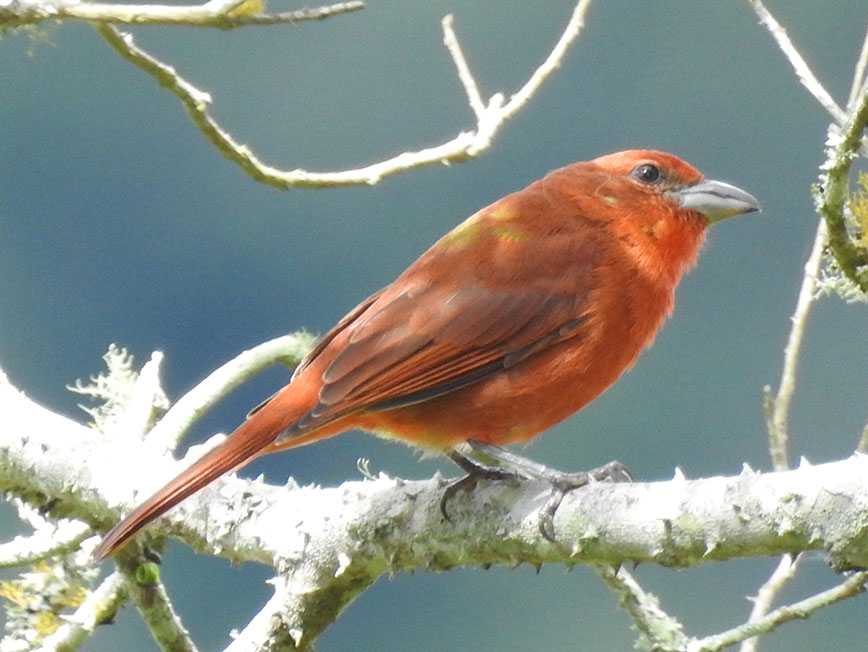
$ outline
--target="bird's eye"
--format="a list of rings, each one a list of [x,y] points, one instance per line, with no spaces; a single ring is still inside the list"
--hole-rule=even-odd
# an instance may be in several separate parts
[[[646,163],[638,166],[632,171],[631,175],[642,183],[652,184],[658,181],[661,177],[661,170],[655,165]]]

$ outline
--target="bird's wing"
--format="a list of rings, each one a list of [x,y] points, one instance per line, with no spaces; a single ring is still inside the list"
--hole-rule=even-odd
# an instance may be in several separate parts
[[[342,323],[342,329],[352,329],[342,348],[322,373],[322,387],[317,405],[299,422],[297,431],[318,426],[357,410],[383,410],[420,402],[456,390],[513,365],[530,355],[559,341],[579,335],[586,320],[585,296],[554,294],[535,290],[493,289],[474,284],[448,290],[430,285],[402,293],[380,306],[367,304],[368,309],[354,312],[355,319]]]

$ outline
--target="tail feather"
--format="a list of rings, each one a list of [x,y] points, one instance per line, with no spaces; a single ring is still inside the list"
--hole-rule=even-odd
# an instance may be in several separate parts
[[[151,521],[220,476],[249,462],[273,442],[278,435],[300,418],[299,408],[284,405],[294,398],[287,387],[263,408],[255,413],[223,442],[208,452],[145,501],[107,533],[93,553],[94,560],[101,560],[109,556]],[[299,432],[297,444],[305,443],[311,439],[311,433]]]

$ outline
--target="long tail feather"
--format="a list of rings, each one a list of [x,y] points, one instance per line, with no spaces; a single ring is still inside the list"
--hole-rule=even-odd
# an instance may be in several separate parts
[[[288,386],[262,408],[256,412],[223,442],[208,452],[145,501],[107,533],[93,554],[94,560],[101,560],[109,556],[151,521],[220,476],[249,462],[275,440],[277,436],[301,417],[305,409],[290,405],[297,396]],[[311,433],[301,432],[291,440],[295,446],[325,436],[316,437]]]

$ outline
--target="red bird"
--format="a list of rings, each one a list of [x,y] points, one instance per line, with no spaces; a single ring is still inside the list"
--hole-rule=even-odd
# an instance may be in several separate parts
[[[567,166],[477,212],[443,237],[388,286],[368,298],[343,318],[298,366],[290,383],[260,407],[231,435],[134,510],[107,534],[93,555],[99,559],[108,556],[154,518],[225,473],[264,454],[309,443],[357,428],[449,455],[467,471],[478,467],[462,451],[465,443],[498,461],[513,461],[498,447],[528,440],[585,406],[615,382],[649,344],[673,307],[674,292],[682,274],[694,264],[708,225],[728,217],[759,210],[757,199],[732,185],[705,179],[696,169],[674,156],[656,151],[626,151]]]

